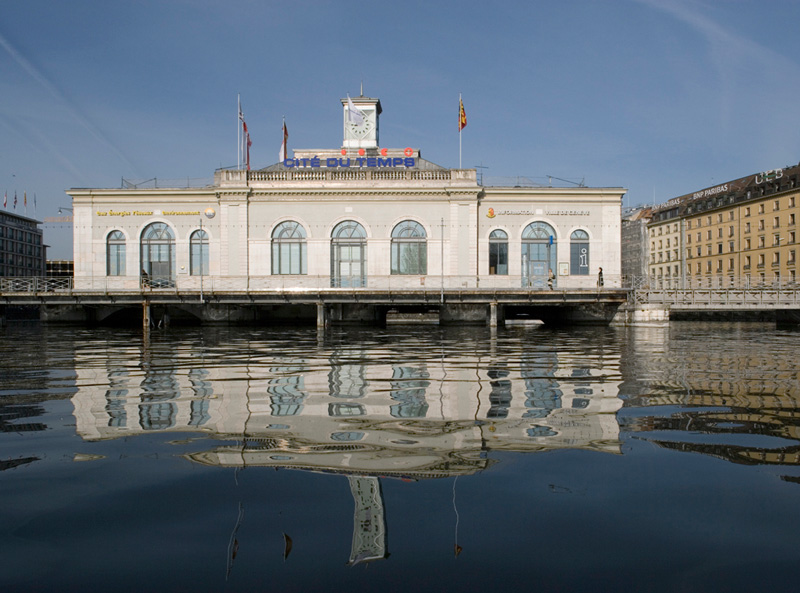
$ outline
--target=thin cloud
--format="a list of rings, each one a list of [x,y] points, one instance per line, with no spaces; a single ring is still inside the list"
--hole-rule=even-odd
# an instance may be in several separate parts
[[[78,169],[67,156],[60,151],[48,138],[32,126],[26,126],[25,131],[22,131],[16,128],[22,125],[19,121],[11,122],[6,118],[0,118],[0,123],[12,133],[19,137],[21,141],[27,143],[33,150],[40,150],[43,148],[56,160],[61,163],[63,167],[79,179],[85,176]],[[31,136],[35,136],[36,143],[31,141]]]
[[[115,155],[121,160],[130,171],[135,171],[136,169],[129,159],[85,116],[68,100],[66,96],[37,69],[33,64],[22,55],[0,33],[0,45],[22,69],[57,101],[65,107],[70,116],[98,141],[112,150]]]

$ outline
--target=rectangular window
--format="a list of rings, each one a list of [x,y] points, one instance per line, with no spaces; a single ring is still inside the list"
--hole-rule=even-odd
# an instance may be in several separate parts
[[[508,275],[508,242],[490,242],[489,247],[489,275]]]

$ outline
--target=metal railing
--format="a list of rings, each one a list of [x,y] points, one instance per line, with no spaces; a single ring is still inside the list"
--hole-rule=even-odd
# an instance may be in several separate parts
[[[377,291],[434,292],[439,290],[488,291],[549,290],[545,278],[538,282],[527,282],[527,278],[517,275],[494,275],[477,277],[473,275],[444,276],[428,275],[375,275],[363,277],[341,278],[334,281],[327,275],[206,276],[196,276],[182,274],[175,276],[105,276],[66,278],[22,277],[0,278],[0,294],[21,294],[51,292],[73,292],[124,293],[150,291],[181,293],[187,292],[220,293],[247,292],[294,292],[328,290],[355,291]],[[570,292],[627,289],[626,280],[619,276],[607,275],[603,289],[596,287],[596,279],[589,276],[557,277],[552,290]]]
[[[0,293],[31,293],[63,291],[71,291],[73,287],[73,278],[69,277],[8,277],[6,278],[0,278]]]
[[[779,279],[763,280],[759,278],[724,276],[709,276],[680,279],[637,277],[630,280],[629,302],[638,305],[660,305],[676,308],[699,309],[755,309],[800,308],[800,284],[792,280],[783,280]]]

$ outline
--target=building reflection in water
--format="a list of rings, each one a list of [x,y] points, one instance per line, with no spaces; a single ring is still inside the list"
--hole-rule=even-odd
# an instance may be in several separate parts
[[[348,477],[355,506],[351,565],[387,557],[386,528],[379,476],[418,480],[471,474],[489,467],[491,450],[540,451],[568,447],[620,453],[619,429],[615,414],[621,406],[616,384],[597,370],[560,363],[557,351],[542,351],[510,361],[493,359],[486,366],[472,354],[449,355],[446,360],[424,359],[399,361],[397,357],[378,347],[344,346],[313,356],[269,356],[205,368],[187,360],[185,355],[143,361],[141,374],[109,365],[104,369],[76,363],[79,389],[72,399],[78,434],[87,440],[112,439],[155,431],[203,433],[209,438],[223,440],[226,444],[185,456],[196,463],[237,468],[257,466],[341,473]]]
[[[632,368],[623,369],[623,373],[634,379],[622,387],[625,409],[636,412],[620,416],[623,429],[668,449],[697,452],[742,464],[800,465],[800,374],[796,362],[795,342],[790,333],[784,336],[768,334],[769,347],[759,347],[757,342],[766,338],[757,324],[733,324],[717,323],[699,336],[697,330],[686,336],[685,326],[680,324],[659,328],[639,328],[628,335],[628,346],[638,354],[627,358]],[[700,349],[692,346],[689,339],[704,344]]]

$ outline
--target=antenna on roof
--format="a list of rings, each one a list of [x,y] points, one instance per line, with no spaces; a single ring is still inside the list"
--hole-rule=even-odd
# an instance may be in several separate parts
[[[552,186],[552,179],[556,179],[563,182],[570,183],[576,186],[581,187],[585,187],[585,177],[579,182],[571,181],[573,180],[564,179],[551,175],[547,175],[549,184]]]

